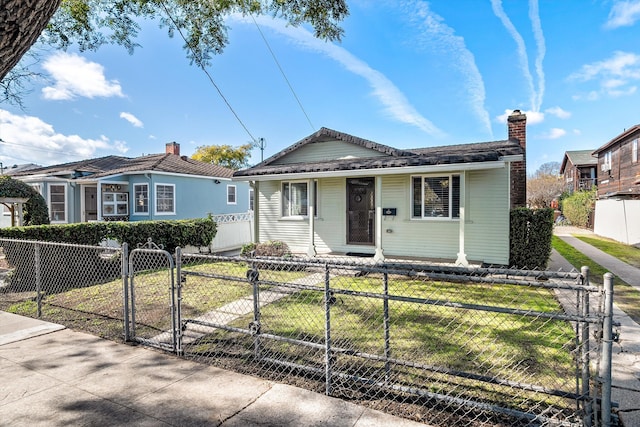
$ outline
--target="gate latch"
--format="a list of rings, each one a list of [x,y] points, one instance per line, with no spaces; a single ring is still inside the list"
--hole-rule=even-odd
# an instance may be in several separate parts
[[[261,325],[259,321],[254,321],[249,324],[249,329],[252,335],[256,335],[260,334],[261,330]]]

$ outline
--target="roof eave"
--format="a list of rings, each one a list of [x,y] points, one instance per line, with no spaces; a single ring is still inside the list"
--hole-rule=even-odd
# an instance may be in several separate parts
[[[235,176],[231,179],[234,181],[269,181],[302,179],[325,178],[338,176],[343,177],[351,177],[374,176],[406,174],[422,174],[461,171],[486,170],[503,168],[510,162],[523,160],[523,155],[515,155],[513,156],[505,156],[496,161],[467,163],[457,163],[433,165],[413,166],[406,166],[383,168],[373,168],[363,169],[322,171],[289,173],[281,173],[258,175]]]

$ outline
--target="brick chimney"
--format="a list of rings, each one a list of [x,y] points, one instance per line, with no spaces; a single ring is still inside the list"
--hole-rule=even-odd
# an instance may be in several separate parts
[[[179,156],[180,154],[180,144],[175,142],[171,142],[166,144],[166,154],[174,154]]]
[[[508,118],[508,139],[512,141],[518,142],[524,151],[523,160],[518,162],[511,162],[511,177],[510,190],[511,208],[526,206],[526,181],[527,177],[526,173],[526,115],[519,110],[514,110]]]

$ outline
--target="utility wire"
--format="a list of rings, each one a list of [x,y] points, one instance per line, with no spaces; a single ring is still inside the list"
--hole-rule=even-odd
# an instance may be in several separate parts
[[[162,0],[160,2],[168,17],[172,22],[183,40],[195,59],[196,64],[200,67],[225,103],[237,120],[251,139],[254,144],[256,139],[251,133],[230,104],[229,102],[204,66],[201,60],[187,40],[182,31],[168,9],[164,1]]]
[[[255,19],[253,15],[251,15],[253,21],[260,34],[268,49],[273,59],[281,73],[288,86],[311,127],[314,131],[316,130],[295,91],[287,77],[276,56],[260,27]]]

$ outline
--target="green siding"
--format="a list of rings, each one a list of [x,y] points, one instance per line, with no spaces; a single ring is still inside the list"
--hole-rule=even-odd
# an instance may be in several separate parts
[[[349,157],[354,158],[368,158],[386,156],[383,153],[354,144],[342,141],[327,141],[312,143],[303,146],[272,163],[274,165],[301,163],[310,162],[317,162],[340,159]]]
[[[397,216],[383,216],[382,228],[382,245],[385,257],[417,257],[456,260],[459,249],[459,220],[411,220],[410,175],[391,175],[382,177],[382,208],[397,208]],[[465,224],[465,247],[468,260],[507,265],[509,250],[509,227],[508,170],[504,168],[491,170],[467,172],[465,210],[467,220]],[[359,251],[373,253],[375,247],[346,245],[346,210],[345,177],[318,179],[318,216],[315,222],[315,244],[318,253]],[[293,252],[307,253],[309,230],[308,220],[282,220],[280,213],[280,181],[267,181],[260,184],[260,241],[281,240],[287,242]]]

